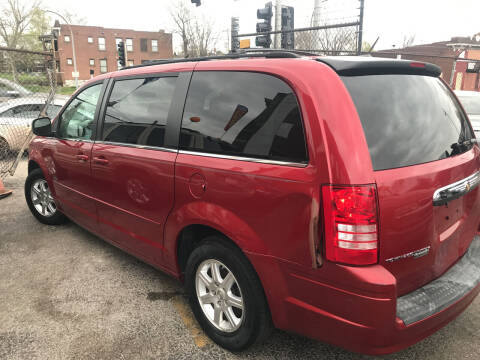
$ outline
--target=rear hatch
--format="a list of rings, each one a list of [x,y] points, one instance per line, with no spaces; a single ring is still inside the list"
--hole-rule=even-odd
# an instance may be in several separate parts
[[[435,72],[413,73],[404,70],[385,69],[379,73],[373,71],[359,74],[355,72],[340,74],[356,106],[365,134],[374,170],[378,194],[379,222],[379,262],[397,278],[399,296],[412,291],[440,276],[452,266],[466,251],[479,228],[480,200],[478,183],[479,159],[478,145],[466,144],[473,136],[473,131],[464,113],[448,87],[437,77]],[[413,63],[412,67],[422,67],[422,64]]]

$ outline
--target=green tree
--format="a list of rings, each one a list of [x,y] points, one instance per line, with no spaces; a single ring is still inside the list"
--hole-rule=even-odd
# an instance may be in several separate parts
[[[28,2],[28,5],[19,0],[8,0],[0,9],[0,43],[9,48],[18,48],[22,41],[23,37],[30,25],[33,13],[40,7],[40,1],[36,0],[32,2]],[[16,67],[16,55],[12,52],[6,52],[7,60],[10,66],[14,82],[18,82]]]
[[[52,23],[52,19],[46,12],[39,8],[36,8],[32,13],[29,27],[27,32],[22,36],[19,44],[21,48],[22,48],[34,51],[42,51],[43,49],[42,45],[38,38],[39,36],[47,34],[51,32]]]

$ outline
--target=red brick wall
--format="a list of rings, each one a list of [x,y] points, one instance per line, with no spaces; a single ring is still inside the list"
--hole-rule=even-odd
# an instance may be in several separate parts
[[[173,57],[172,42],[172,35],[163,31],[155,32],[138,31],[123,29],[109,29],[101,27],[72,25],[72,29],[74,38],[77,64],[77,69],[79,73],[79,81],[91,79],[90,70],[93,70],[95,76],[100,74],[100,59],[107,59],[107,72],[117,71],[117,53],[116,38],[120,38],[125,42],[127,38],[133,39],[133,52],[127,52],[127,60],[134,60],[134,65],[141,64],[141,60],[149,60],[167,58]],[[62,80],[70,83],[73,79],[72,74],[75,66],[67,64],[67,58],[71,58],[73,63],[72,44],[72,40],[65,42],[65,35],[70,36],[70,31],[68,25],[61,25],[61,29],[58,41],[58,58],[62,75]],[[147,38],[147,52],[140,52],[140,39]],[[99,50],[98,37],[105,37],[105,51]],[[158,40],[158,52],[152,52],[151,40]],[[94,59],[95,63],[93,67],[89,65],[90,59]],[[93,37],[93,43],[88,43],[88,37]]]
[[[462,90],[477,91],[479,91],[479,74],[477,73],[467,73],[465,72],[463,76],[464,76]],[[466,51],[466,57],[469,59],[480,60],[480,50],[474,50],[470,49]]]

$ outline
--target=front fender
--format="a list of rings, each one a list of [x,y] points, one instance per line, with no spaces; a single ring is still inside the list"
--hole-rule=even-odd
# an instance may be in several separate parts
[[[41,170],[48,184],[53,196],[56,197],[56,193],[55,188],[53,181],[52,175],[55,173],[55,169],[53,165],[53,160],[51,154],[51,150],[42,146],[42,143],[46,140],[41,138],[34,138],[30,144],[29,149],[29,163],[34,162]]]
[[[244,251],[265,254],[267,249],[264,243],[249,225],[232,212],[216,204],[203,201],[196,201],[185,204],[178,208],[173,209],[168,218],[165,228],[165,239],[164,243],[165,249],[165,262],[168,267],[173,270],[179,272],[177,257],[177,247],[179,234],[185,228],[190,225],[203,225],[208,226],[222,233],[234,242],[240,248]]]

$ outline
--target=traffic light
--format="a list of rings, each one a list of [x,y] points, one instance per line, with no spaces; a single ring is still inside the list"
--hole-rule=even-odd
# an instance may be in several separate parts
[[[191,0],[191,4],[192,3],[196,4],[197,7],[201,5],[201,0]]]
[[[121,67],[125,67],[126,63],[125,50],[124,43],[125,42],[121,41],[117,44],[118,60]]]
[[[293,50],[295,45],[294,44],[294,8],[289,6],[282,7],[281,24],[281,28],[282,32],[281,37],[281,48]]]
[[[257,33],[267,33],[272,31],[272,17],[273,15],[272,2],[266,3],[264,8],[257,10],[257,18],[265,21],[257,23],[256,27]],[[270,48],[272,42],[270,34],[260,35],[256,37],[256,46],[258,46],[266,48]]]

